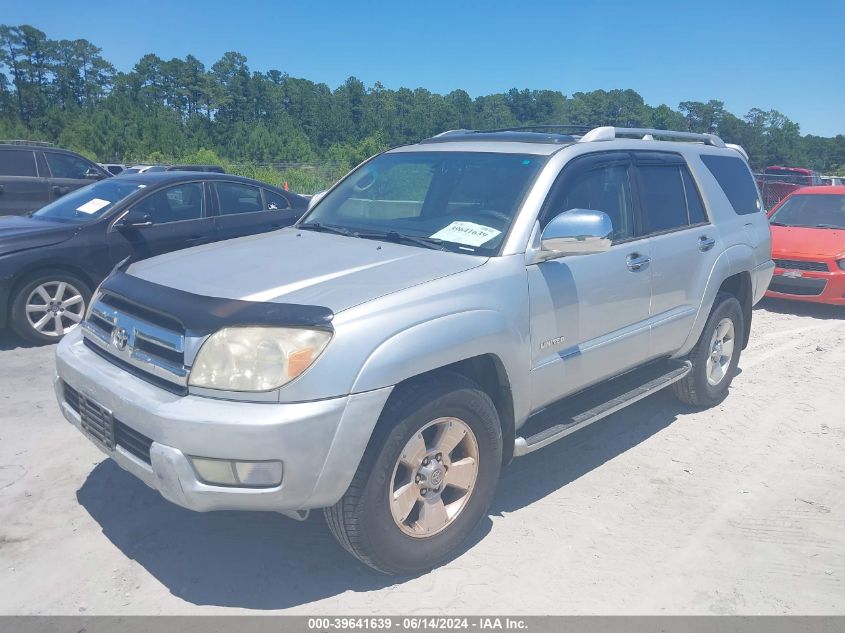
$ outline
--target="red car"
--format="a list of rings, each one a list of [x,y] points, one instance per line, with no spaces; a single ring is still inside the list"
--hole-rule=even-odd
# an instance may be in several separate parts
[[[769,215],[772,237],[772,257],[776,266],[773,278],[766,295],[772,297],[841,305],[845,305],[845,186],[817,186],[798,189],[773,208]]]

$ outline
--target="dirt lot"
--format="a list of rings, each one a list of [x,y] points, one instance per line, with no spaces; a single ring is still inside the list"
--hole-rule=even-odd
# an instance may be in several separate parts
[[[318,513],[302,524],[273,514],[193,513],[177,508],[115,466],[60,417],[51,389],[52,348],[24,348],[7,334],[0,339],[0,614],[181,614],[282,610],[304,613],[410,614],[683,613],[845,614],[845,310],[767,302],[756,310],[751,345],[744,353],[729,399],[713,410],[694,412],[661,393],[514,464],[505,471],[491,512],[464,553],[441,568],[416,578],[397,580],[371,573],[335,545]]]

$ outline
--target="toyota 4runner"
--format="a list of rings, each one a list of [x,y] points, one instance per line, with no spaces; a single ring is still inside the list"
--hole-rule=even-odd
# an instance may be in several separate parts
[[[668,386],[685,403],[705,408],[724,400],[749,334],[753,304],[762,297],[772,276],[769,227],[752,174],[741,152],[712,135],[604,127],[576,136],[554,130],[454,131],[377,155],[359,166],[327,192],[293,228],[194,248],[120,266],[98,288],[82,326],[58,344],[56,392],[63,414],[113,460],[178,505],[195,510],[269,510],[302,519],[319,507],[340,544],[366,564],[389,574],[429,569],[452,554],[489,510],[502,464],[546,445]]]

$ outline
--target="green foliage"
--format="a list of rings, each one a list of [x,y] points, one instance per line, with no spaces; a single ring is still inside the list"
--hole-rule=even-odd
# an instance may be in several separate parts
[[[143,56],[129,73],[117,72],[101,55],[100,49],[86,40],[52,40],[33,26],[0,26],[0,137],[48,140],[106,162],[222,163],[231,171],[312,192],[323,189],[357,163],[389,147],[413,142],[449,129],[479,129],[544,124],[639,126],[715,133],[746,148],[756,169],[775,163],[809,167],[828,172],[845,169],[845,136],[826,138],[801,135],[799,126],[778,112],[753,109],[743,116],[732,115],[719,100],[681,102],[676,110],[667,105],[650,106],[633,89],[598,90],[565,95],[559,91],[518,89],[472,98],[462,89],[442,95],[420,88],[391,90],[378,83],[369,88],[353,76],[334,90],[324,84],[290,76],[276,69],[263,73],[251,71],[246,56],[230,50],[209,68],[192,55],[165,60],[152,53]]]

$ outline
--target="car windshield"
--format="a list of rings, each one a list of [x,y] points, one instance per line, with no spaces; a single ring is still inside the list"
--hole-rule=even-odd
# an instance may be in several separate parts
[[[382,154],[357,169],[326,195],[300,223],[299,228],[347,234],[363,238],[388,240],[411,245],[487,256],[496,254],[526,194],[547,158],[541,156],[499,153],[432,151],[428,152],[401,152]]]
[[[37,219],[73,223],[82,223],[94,220],[103,216],[118,202],[146,186],[130,180],[118,179],[108,179],[84,187],[70,193],[43,207],[31,216]]]
[[[822,194],[812,195],[806,194],[804,195],[796,195],[786,200],[780,208],[771,216],[770,221],[773,225],[799,227],[845,229],[845,195],[833,194]]]

